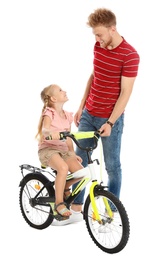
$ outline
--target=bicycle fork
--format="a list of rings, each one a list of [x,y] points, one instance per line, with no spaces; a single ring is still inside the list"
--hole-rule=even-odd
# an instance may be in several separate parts
[[[102,224],[102,219],[99,213],[98,207],[97,207],[95,199],[94,192],[95,187],[99,186],[99,185],[97,181],[93,181],[91,186],[90,189],[90,198],[93,211],[93,219],[94,219],[100,223],[98,224]],[[111,218],[113,217],[113,213],[109,205],[108,200],[104,197],[103,196],[103,201],[105,206],[105,210],[109,217]]]

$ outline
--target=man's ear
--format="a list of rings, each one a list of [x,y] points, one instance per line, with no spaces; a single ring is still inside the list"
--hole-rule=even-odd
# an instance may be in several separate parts
[[[111,26],[112,33],[113,32],[117,31],[116,30],[116,26],[112,25],[114,26]]]

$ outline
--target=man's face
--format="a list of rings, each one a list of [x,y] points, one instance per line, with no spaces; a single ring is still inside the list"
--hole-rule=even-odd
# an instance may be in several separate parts
[[[108,27],[108,28],[104,26],[101,25],[101,26],[94,27],[93,29],[93,33],[95,36],[96,41],[100,43],[100,45],[102,48],[106,48],[110,45],[112,44],[113,34],[113,33],[115,29],[112,25],[112,27]]]

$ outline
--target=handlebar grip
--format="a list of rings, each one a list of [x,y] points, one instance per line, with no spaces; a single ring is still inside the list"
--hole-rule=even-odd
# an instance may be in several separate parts
[[[59,140],[64,140],[69,136],[70,132],[68,131],[62,131],[64,132],[59,132],[60,137]],[[52,140],[52,135],[48,135],[50,136],[45,137],[46,140]]]
[[[99,131],[98,129],[97,133],[101,135],[104,131],[105,130]]]
[[[50,135],[44,138],[47,140],[52,140],[52,136]]]

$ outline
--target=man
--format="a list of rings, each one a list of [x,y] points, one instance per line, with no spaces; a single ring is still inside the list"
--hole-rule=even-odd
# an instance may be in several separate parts
[[[89,15],[87,25],[91,27],[96,40],[94,50],[93,71],[88,80],[85,91],[78,110],[74,118],[75,123],[78,127],[78,131],[94,131],[99,130],[103,133],[101,135],[105,166],[108,176],[108,189],[119,198],[120,196],[122,174],[120,158],[121,144],[124,122],[124,111],[131,95],[136,77],[138,72],[138,68],[140,59],[138,54],[134,47],[129,44],[118,32],[116,26],[116,16],[112,11],[104,8],[99,8]],[[67,224],[82,220],[81,212],[84,201],[85,189],[75,200],[71,207],[71,208],[76,214],[72,214],[68,220],[62,221],[61,225]],[[87,165],[87,160],[86,153],[78,148],[76,148],[76,154],[80,156],[83,161],[82,163],[85,168]],[[92,139],[81,140],[81,146],[91,146],[92,143]]]

